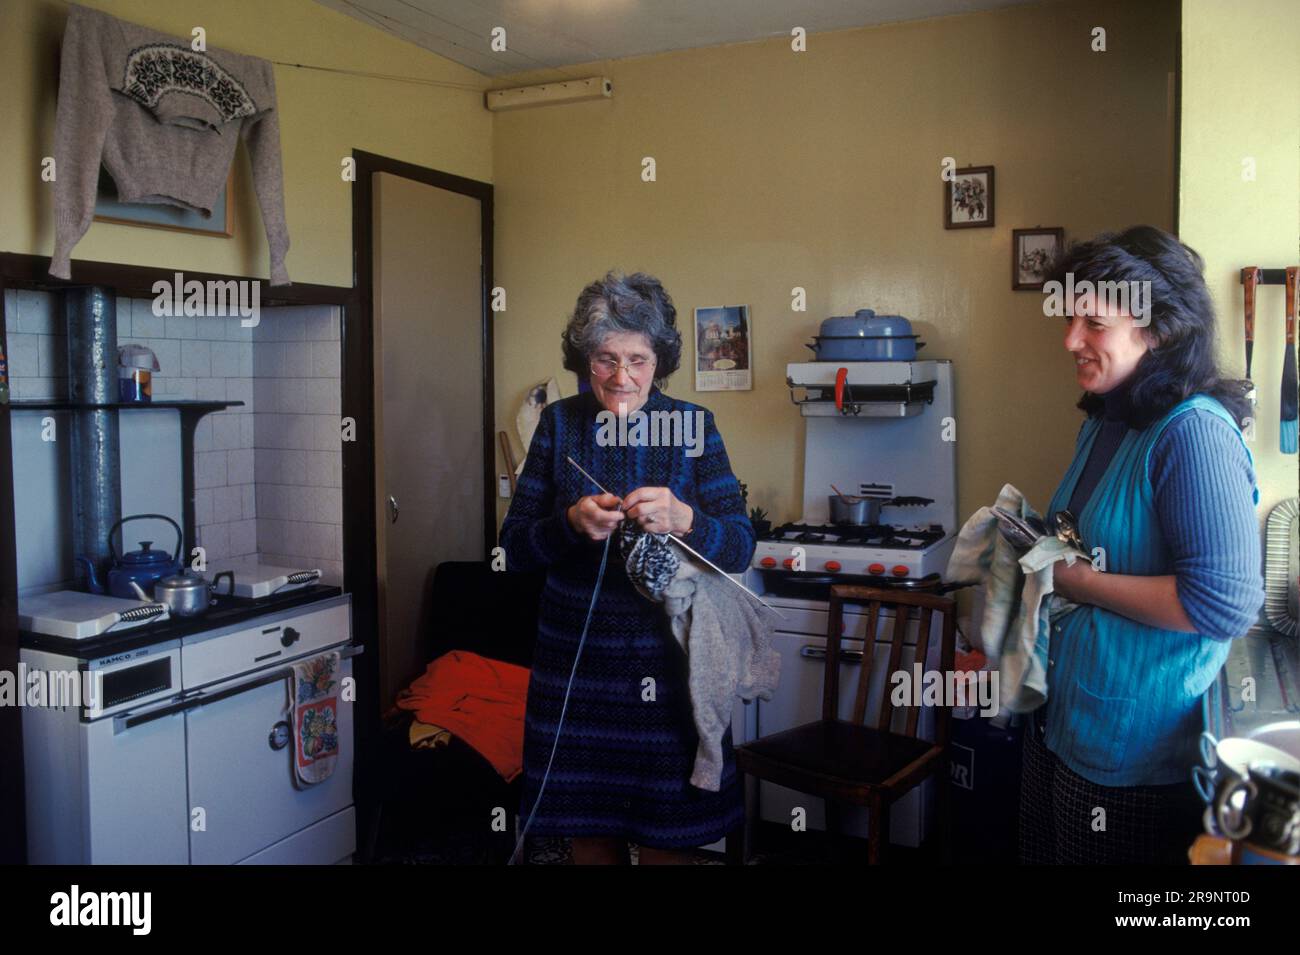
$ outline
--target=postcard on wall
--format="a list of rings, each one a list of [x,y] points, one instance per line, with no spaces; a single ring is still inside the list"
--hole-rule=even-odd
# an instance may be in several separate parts
[[[752,390],[752,334],[748,306],[696,308],[694,312],[696,341],[695,391],[708,391]]]

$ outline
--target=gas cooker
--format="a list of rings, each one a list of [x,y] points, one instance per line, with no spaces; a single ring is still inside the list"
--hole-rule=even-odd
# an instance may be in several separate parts
[[[944,572],[955,538],[940,524],[909,527],[894,525],[847,525],[792,523],[780,526],[758,541],[751,565],[756,570],[780,574],[829,576],[833,577],[900,581],[914,581]]]

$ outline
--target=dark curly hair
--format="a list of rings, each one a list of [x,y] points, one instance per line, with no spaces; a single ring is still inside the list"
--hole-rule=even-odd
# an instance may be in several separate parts
[[[676,311],[671,298],[657,278],[641,272],[626,276],[612,269],[602,278],[587,285],[578,297],[574,310],[562,334],[563,366],[585,380],[590,378],[590,358],[609,334],[621,332],[640,332],[650,340],[656,357],[655,382],[660,385],[679,367],[682,344],[681,334],[676,327]]]
[[[1104,233],[1087,242],[1075,243],[1054,261],[1045,279],[1064,284],[1067,273],[1073,273],[1075,286],[1082,281],[1149,282],[1149,350],[1141,357],[1133,374],[1129,398],[1132,409],[1130,426],[1143,428],[1160,418],[1178,403],[1196,393],[1206,393],[1221,402],[1241,426],[1250,412],[1243,382],[1222,377],[1214,360],[1216,331],[1214,307],[1203,276],[1204,260],[1193,250],[1172,235],[1154,227],[1139,224],[1117,233]],[[1091,417],[1101,413],[1104,405],[1102,397],[1085,391],[1077,405]]]

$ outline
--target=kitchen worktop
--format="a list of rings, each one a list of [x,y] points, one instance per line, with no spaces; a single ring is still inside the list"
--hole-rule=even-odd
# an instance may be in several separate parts
[[[1233,641],[1229,658],[1205,697],[1207,729],[1218,739],[1233,736],[1244,736],[1256,728],[1271,723],[1300,718],[1300,640],[1257,626],[1241,638]],[[1253,699],[1245,699],[1243,691],[1246,678],[1254,678]]]
[[[94,659],[128,651],[144,646],[176,640],[197,632],[232,626],[257,617],[341,595],[343,590],[336,586],[319,584],[256,600],[216,595],[217,604],[204,615],[189,617],[172,617],[166,621],[80,640],[20,630],[20,646],[25,649],[42,650],[84,660]]]

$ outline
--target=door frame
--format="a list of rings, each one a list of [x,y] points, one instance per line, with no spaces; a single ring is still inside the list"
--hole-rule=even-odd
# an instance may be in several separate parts
[[[353,286],[355,301],[344,323],[342,365],[343,408],[357,420],[356,441],[343,443],[343,467],[345,488],[344,539],[345,588],[353,595],[354,629],[367,634],[367,652],[353,661],[361,693],[374,702],[355,714],[358,732],[369,742],[378,743],[380,683],[379,677],[378,530],[375,516],[380,494],[376,484],[376,412],[373,381],[375,356],[374,339],[374,194],[372,175],[383,172],[474,198],[480,201],[482,380],[483,448],[481,461],[483,488],[483,560],[496,547],[494,370],[490,296],[493,285],[493,185],[356,149],[352,150],[355,177],[352,188]],[[374,771],[357,776],[364,788],[374,781]],[[359,810],[362,804],[362,790],[358,788]],[[368,744],[361,752],[376,752]]]

